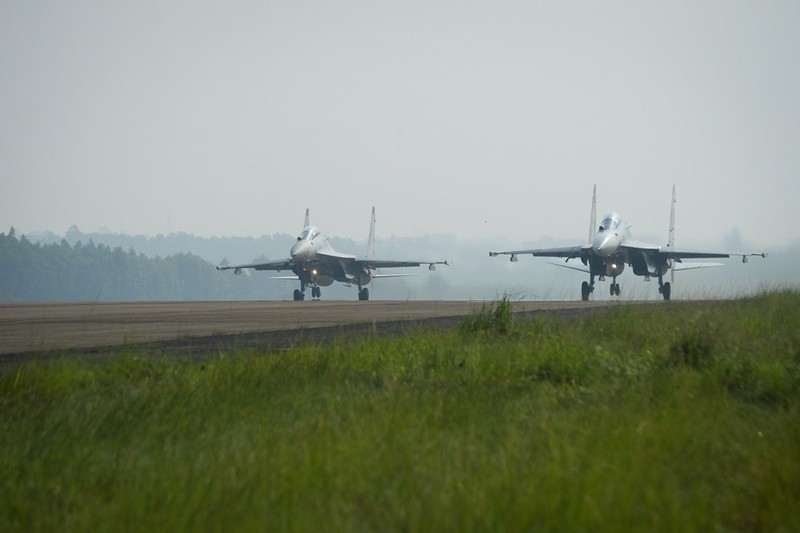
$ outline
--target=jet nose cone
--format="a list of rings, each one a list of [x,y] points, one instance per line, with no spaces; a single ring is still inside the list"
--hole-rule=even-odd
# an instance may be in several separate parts
[[[611,231],[605,231],[607,232],[598,233],[594,239],[592,245],[593,251],[599,256],[604,257],[608,257],[616,253],[619,245],[619,240],[616,234]]]
[[[307,241],[299,241],[293,245],[290,251],[290,254],[293,260],[297,262],[302,262],[308,260],[311,254],[312,250],[311,244]]]

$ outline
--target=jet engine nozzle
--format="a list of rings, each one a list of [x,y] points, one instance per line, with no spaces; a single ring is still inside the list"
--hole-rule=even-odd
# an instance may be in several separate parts
[[[619,238],[615,232],[609,230],[598,233],[595,237],[592,244],[592,248],[595,254],[601,257],[608,257],[617,253],[619,246]]]

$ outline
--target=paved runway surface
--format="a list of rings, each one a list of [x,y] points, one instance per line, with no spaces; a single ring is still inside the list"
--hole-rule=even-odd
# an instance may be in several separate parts
[[[249,345],[256,345],[255,334],[265,335],[271,332],[297,332],[362,324],[374,326],[390,323],[425,323],[448,317],[462,317],[480,309],[484,302],[444,301],[307,301],[303,302],[193,302],[41,304],[0,305],[0,355],[107,347],[163,341],[233,338],[251,338]],[[610,302],[514,302],[513,307],[517,313],[594,309],[608,306]]]

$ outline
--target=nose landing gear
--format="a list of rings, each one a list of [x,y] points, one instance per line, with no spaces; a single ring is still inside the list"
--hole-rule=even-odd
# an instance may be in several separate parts
[[[614,279],[610,285],[610,295],[613,296],[620,296],[621,291],[620,286],[617,282],[616,284],[615,277]]]

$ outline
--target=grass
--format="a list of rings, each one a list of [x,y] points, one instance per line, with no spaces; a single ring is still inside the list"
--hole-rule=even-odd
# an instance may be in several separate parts
[[[624,306],[579,320],[516,319],[502,311],[505,299],[448,332],[425,331],[391,340],[367,336],[323,346],[305,345],[283,353],[234,352],[200,363],[136,352],[99,364],[66,359],[25,365],[0,378],[0,529],[7,531],[70,530],[534,530],[798,531],[800,520],[800,293],[781,291],[725,303]]]
[[[480,332],[508,333],[514,326],[515,319],[509,296],[505,295],[497,302],[488,306],[484,306],[477,312],[465,318],[461,325],[461,331],[468,334]]]

